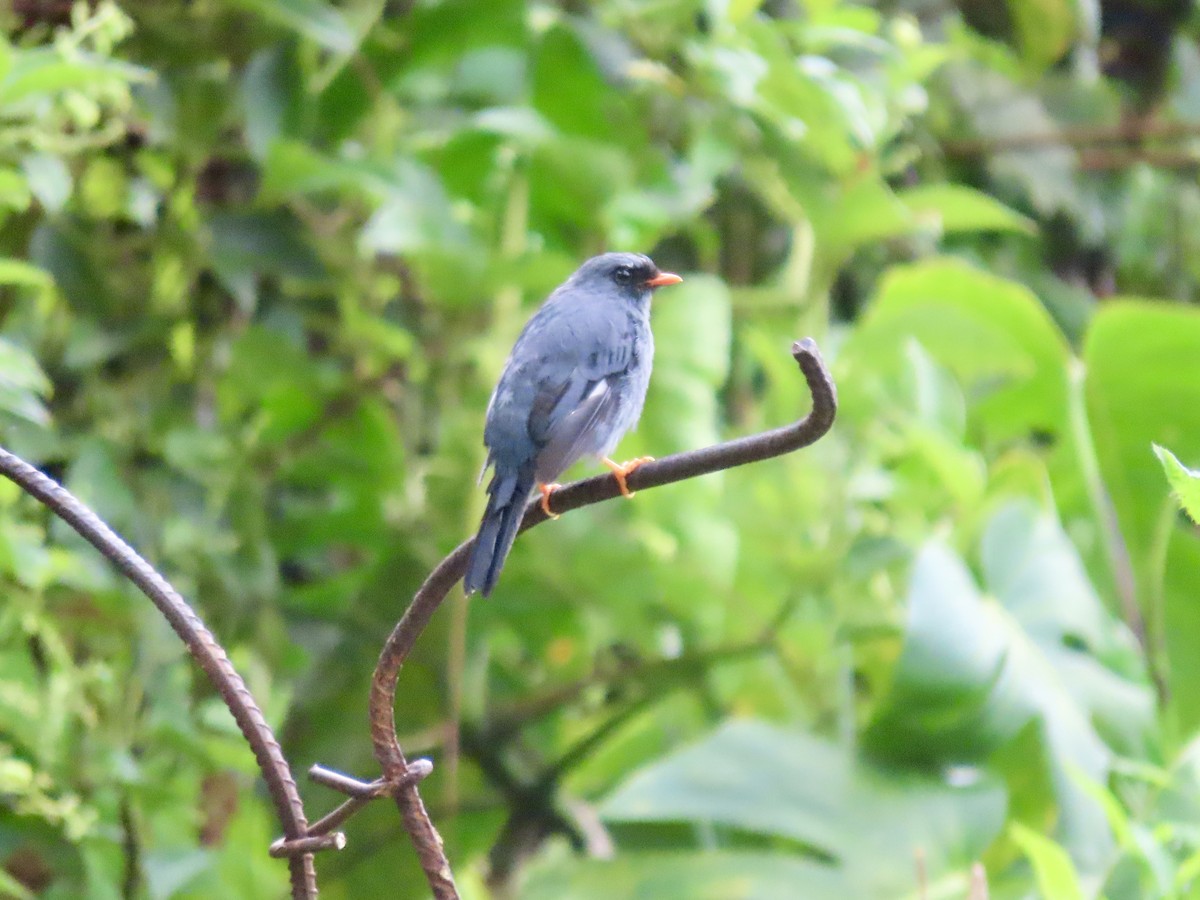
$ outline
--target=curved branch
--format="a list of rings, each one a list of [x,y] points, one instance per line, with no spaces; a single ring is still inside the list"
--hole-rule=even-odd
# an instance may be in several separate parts
[[[108,559],[152,601],[184,643],[225,702],[254,753],[269,790],[286,837],[295,841],[307,837],[307,823],[298,789],[278,743],[241,677],[234,669],[222,647],[183,598],[155,569],[106,525],[90,509],[59,484],[6,449],[0,448],[0,473],[40,501]],[[316,898],[317,892],[315,869],[311,852],[289,857],[293,898]]]
[[[442,842],[427,813],[414,781],[405,778],[408,765],[395,733],[395,693],[397,676],[411,649],[444,598],[464,574],[471,540],[457,546],[429,575],[385,643],[371,685],[370,716],[372,740],[385,782],[396,785],[392,793],[436,899],[447,900],[459,897]],[[833,423],[837,406],[836,388],[812,339],[806,338],[792,344],[792,353],[807,381],[814,407],[804,419],[791,425],[698,450],[681,453],[642,465],[627,477],[630,490],[647,489],[782,455],[812,444],[827,433]],[[570,484],[554,492],[555,509],[561,513],[620,496],[616,480],[607,474]],[[548,519],[536,500],[528,504],[521,526],[522,532]]]

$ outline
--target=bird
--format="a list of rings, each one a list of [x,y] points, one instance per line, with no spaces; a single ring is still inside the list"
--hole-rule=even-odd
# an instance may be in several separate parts
[[[547,298],[521,331],[505,364],[487,408],[483,438],[488,455],[479,480],[491,468],[487,504],[465,569],[464,590],[468,595],[478,591],[486,598],[495,586],[535,487],[542,495],[542,511],[554,519],[550,504],[555,478],[583,456],[596,456],[612,471],[624,496],[631,496],[625,478],[651,457],[617,463],[609,458],[622,436],[639,421],[649,383],[654,349],[650,323],[650,300],[656,289],[683,281],[679,275],[661,271],[648,256],[632,253],[606,253],[587,260]]]

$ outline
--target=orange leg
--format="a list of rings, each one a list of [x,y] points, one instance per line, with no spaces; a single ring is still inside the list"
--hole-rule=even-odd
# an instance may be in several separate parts
[[[542,495],[542,499],[540,505],[545,514],[551,519],[556,519],[561,516],[552,512],[549,506],[550,495],[557,489],[562,486],[557,483],[547,483],[549,484],[538,483],[537,488]]]
[[[631,497],[635,495],[628,488],[626,481],[627,476],[646,463],[654,461],[654,457],[644,456],[622,463],[617,463],[604,456],[601,461],[611,470],[618,483],[621,493],[626,497]]]

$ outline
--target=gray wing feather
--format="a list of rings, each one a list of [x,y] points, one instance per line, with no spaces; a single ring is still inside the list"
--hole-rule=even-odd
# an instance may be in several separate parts
[[[582,402],[553,419],[547,434],[547,441],[537,455],[537,477],[539,481],[550,481],[583,456],[602,449],[604,424],[611,419],[617,404],[617,396],[608,378],[593,382]]]
[[[605,452],[612,441],[612,425],[622,400],[617,382],[624,377],[631,363],[633,336],[626,331],[628,318],[608,315],[601,309],[591,316],[578,316],[566,325],[574,333],[559,346],[571,349],[542,369],[529,422],[529,434],[539,446],[536,458],[537,479],[543,482],[551,481],[583,456]],[[586,341],[578,341],[580,335],[587,335]]]
[[[550,481],[584,455],[606,452],[612,442],[614,421],[623,402],[619,382],[627,373],[632,362],[634,337],[629,318],[600,306],[566,302],[565,297],[554,295],[535,315],[519,338],[490,404],[485,437],[493,464],[517,465],[527,460],[535,464],[538,481]]]

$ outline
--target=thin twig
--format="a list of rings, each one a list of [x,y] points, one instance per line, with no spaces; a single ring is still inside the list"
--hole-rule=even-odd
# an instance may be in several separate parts
[[[774,457],[808,446],[828,432],[837,410],[836,389],[813,340],[807,338],[794,343],[791,351],[806,379],[814,403],[811,412],[798,423],[698,450],[685,452],[645,464],[627,477],[630,490],[647,489]],[[369,705],[372,740],[385,782],[393,783],[404,777],[408,765],[395,733],[395,695],[397,675],[415,642],[438,607],[463,574],[471,542],[467,540],[440,562],[424,582],[384,645],[372,682]],[[442,842],[428,815],[416,785],[410,782],[395,790],[394,797],[436,900],[457,900],[458,894]],[[621,495],[616,480],[607,475],[576,482],[555,491],[555,506],[560,514]],[[548,519],[537,502],[529,503],[520,530],[525,531]]]
[[[241,677],[234,669],[221,645],[176,590],[152,567],[79,500],[55,481],[7,450],[0,448],[0,474],[12,481],[60,517],[111,562],[159,609],[222,697],[254,753],[271,796],[287,841],[307,837],[307,823],[300,795],[277,740]],[[288,858],[293,898],[313,898],[317,897],[316,874],[311,853],[306,853]]]
[[[1195,152],[1188,150],[1171,151],[1142,148],[1134,148],[1127,150],[1107,151],[1097,150],[1081,151],[1078,164],[1082,170],[1096,172],[1125,170],[1139,164],[1161,169],[1194,169],[1200,167],[1200,156]]]
[[[1136,146],[1149,141],[1178,141],[1200,136],[1200,122],[1129,119],[1110,125],[1086,125],[1066,126],[1061,129],[999,136],[949,140],[942,143],[942,150],[948,156],[967,157],[1061,146],[1080,147],[1119,146]]]

